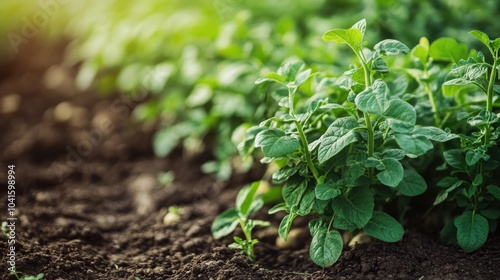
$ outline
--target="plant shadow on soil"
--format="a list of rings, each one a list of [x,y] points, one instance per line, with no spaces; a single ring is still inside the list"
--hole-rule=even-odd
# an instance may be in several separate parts
[[[12,96],[21,103],[8,113],[2,113],[0,120],[2,171],[0,175],[2,210],[0,217],[5,220],[7,213],[6,173],[8,164],[16,164],[16,196],[18,220],[16,230],[16,266],[20,274],[45,273],[45,279],[184,279],[496,279],[500,273],[500,239],[494,235],[481,250],[467,255],[457,247],[447,247],[436,242],[436,237],[414,230],[408,230],[402,241],[390,244],[377,241],[351,249],[346,247],[339,261],[331,267],[321,268],[310,262],[308,248],[310,238],[294,250],[280,250],[275,247],[279,217],[266,215],[264,210],[259,218],[271,220],[271,229],[256,229],[256,237],[262,241],[256,245],[257,264],[252,264],[243,256],[226,247],[232,240],[231,236],[215,241],[210,235],[210,225],[215,217],[233,204],[237,192],[246,182],[257,178],[257,174],[236,175],[228,182],[221,182],[199,172],[200,157],[185,158],[180,150],[168,159],[155,159],[150,147],[152,128],[119,117],[111,110],[113,102],[120,99],[117,95],[99,98],[91,92],[77,93],[74,86],[75,67],[65,68],[61,63],[62,43],[43,49],[36,42],[32,42],[13,59],[0,67],[0,98]],[[183,210],[181,224],[166,226],[162,221],[168,206],[180,206]],[[0,239],[2,253],[1,268],[1,279],[15,279],[6,272],[7,240],[3,235]],[[156,178],[158,172],[173,169],[177,179],[168,186],[161,185]],[[105,121],[113,128],[100,134],[95,130]],[[71,150],[78,152],[80,147],[80,161]]]

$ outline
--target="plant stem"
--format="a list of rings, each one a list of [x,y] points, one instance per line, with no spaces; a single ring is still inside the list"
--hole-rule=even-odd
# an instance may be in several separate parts
[[[247,248],[246,253],[249,259],[253,262],[255,262],[255,257],[252,239],[251,235],[251,231],[249,231],[245,230],[246,224],[246,222],[242,219],[240,219],[240,225],[242,229],[246,239],[249,243],[249,245]]]
[[[293,99],[295,92],[297,88],[295,87],[288,87],[289,97],[289,112],[290,116],[292,116],[294,122],[297,128],[299,136],[301,140],[303,148],[303,151],[305,155],[307,164],[312,173],[316,180],[317,182],[319,179],[319,174],[315,166],[312,161],[311,155],[308,149],[309,144],[306,137],[301,124],[300,123],[296,118],[294,111]]]
[[[310,153],[308,149],[308,142],[302,127],[300,123],[295,119],[294,120],[294,124],[295,122],[299,135],[299,136],[303,145],[303,150],[306,158],[307,164],[313,175],[318,182],[319,179],[319,174],[317,170],[312,161],[312,159]]]
[[[429,100],[431,104],[431,109],[432,111],[435,124],[436,127],[440,128],[441,121],[438,113],[437,106],[434,96],[430,87],[428,83],[426,82],[422,82],[424,87],[424,89],[428,96]]]
[[[491,113],[492,113],[493,104],[494,86],[497,74],[498,58],[498,49],[495,55],[492,52],[494,61],[492,69],[490,76],[487,93],[486,111],[489,119]],[[486,131],[484,141],[484,145],[489,145],[490,141],[491,134],[491,130],[490,125],[486,126]]]
[[[368,142],[368,146],[367,151],[368,157],[369,157],[373,156],[374,150],[374,133],[373,128],[371,122],[370,115],[367,113],[363,112],[363,115],[365,120],[365,124],[367,128]],[[369,71],[368,67],[365,61],[363,54],[356,51],[354,51],[360,62],[361,62],[364,74],[365,80],[365,89],[366,89],[372,85],[371,77]],[[372,173],[370,170],[370,174]]]

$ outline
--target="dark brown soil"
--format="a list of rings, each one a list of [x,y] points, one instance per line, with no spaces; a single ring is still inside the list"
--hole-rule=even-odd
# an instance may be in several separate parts
[[[17,216],[16,239],[16,266],[20,274],[44,273],[46,279],[184,279],[498,279],[500,272],[500,238],[494,235],[481,250],[467,255],[458,248],[437,244],[436,237],[413,230],[406,233],[402,241],[390,244],[377,241],[351,249],[346,247],[338,263],[328,268],[321,268],[313,264],[308,257],[308,239],[295,250],[280,250],[275,247],[277,217],[260,216],[272,220],[273,226],[268,229],[256,229],[256,235],[261,241],[256,248],[258,263],[253,265],[243,256],[228,248],[231,237],[215,240],[211,237],[210,226],[213,219],[233,203],[235,195],[244,183],[256,177],[252,174],[238,175],[226,183],[199,173],[200,158],[187,158],[179,151],[169,159],[158,159],[153,156],[150,146],[152,127],[135,123],[112,110],[114,104],[133,104],[117,96],[100,98],[90,92],[78,93],[73,83],[74,69],[61,65],[61,45],[42,50],[34,45],[20,52],[13,61],[3,64],[0,73],[0,98],[15,94],[22,100],[16,111],[0,114],[0,148],[1,221],[7,218],[7,202],[6,183],[7,165],[15,163]],[[162,220],[169,206],[178,206],[183,210],[181,223],[169,226],[163,224]],[[10,279],[7,270],[7,239],[3,235],[0,239],[1,261],[1,279]],[[168,170],[174,171],[176,180],[167,187],[157,181],[157,173]],[[50,74],[68,76],[59,83],[51,83]],[[104,123],[109,130],[101,129]],[[63,110],[69,106],[69,114]]]

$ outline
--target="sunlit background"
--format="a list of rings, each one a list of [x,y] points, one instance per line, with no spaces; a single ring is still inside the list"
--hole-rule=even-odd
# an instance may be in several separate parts
[[[276,69],[285,61],[296,59],[336,73],[336,66],[349,64],[348,59],[336,44],[327,44],[321,40],[321,35],[331,28],[347,28],[362,18],[366,18],[368,24],[367,39],[372,44],[383,38],[395,38],[411,47],[417,45],[420,37],[426,37],[432,40],[446,35],[473,47],[478,44],[466,33],[472,29],[479,29],[495,37],[500,34],[500,22],[496,19],[500,11],[500,2],[493,0],[484,1],[450,0],[429,1],[417,0],[320,0],[298,1],[258,0],[249,1],[237,0],[156,0],[144,1],[122,0],[49,0],[31,1],[3,0],[0,4],[0,60],[6,61],[15,58],[26,45],[33,44],[40,46],[63,42],[65,46],[63,64],[67,67],[77,67],[76,84],[79,90],[103,95],[113,93],[131,94],[146,89],[151,96],[134,110],[133,116],[140,121],[156,120],[158,124],[153,146],[157,156],[166,156],[180,143],[188,150],[204,149],[204,137],[213,131],[218,136],[212,150],[216,160],[203,165],[204,171],[217,173],[223,179],[231,175],[231,155],[236,153],[236,146],[229,141],[236,127],[242,123],[257,123],[266,116],[265,100],[256,93],[254,81],[264,73]]]

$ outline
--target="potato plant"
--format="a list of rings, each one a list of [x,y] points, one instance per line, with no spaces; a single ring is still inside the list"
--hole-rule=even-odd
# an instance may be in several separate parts
[[[437,186],[442,189],[434,202],[436,205],[446,200],[453,202],[461,211],[460,215],[455,215],[447,224],[441,233],[443,239],[450,243],[458,243],[467,253],[478,249],[485,243],[489,233],[495,231],[500,217],[500,182],[498,178],[500,151],[498,145],[498,138],[500,134],[499,115],[493,111],[497,95],[500,91],[500,87],[497,83],[500,60],[500,38],[492,40],[483,32],[476,30],[469,32],[485,45],[491,56],[492,63],[487,62],[485,57],[480,51],[473,57],[462,59],[453,65],[446,77],[442,87],[444,96],[462,98],[469,102],[461,105],[456,117],[465,129],[460,132],[460,145],[444,150],[445,167],[448,174],[437,182]]]
[[[324,41],[347,45],[356,59],[353,65],[337,78],[326,72],[313,72],[301,62],[289,62],[258,80],[256,84],[264,84],[279,106],[274,116],[247,130],[246,137],[239,147],[243,154],[249,154],[259,147],[263,156],[261,162],[278,164],[279,170],[272,175],[273,182],[282,184],[283,201],[270,210],[270,215],[281,210],[287,213],[279,225],[279,234],[285,241],[296,216],[310,216],[309,228],[312,238],[310,249],[311,259],[320,266],[330,266],[338,260],[344,245],[339,231],[362,231],[385,242],[399,242],[405,231],[397,219],[383,211],[386,204],[398,199],[407,204],[408,198],[420,195],[428,190],[427,181],[441,190],[434,204],[449,200],[464,211],[452,219],[442,231],[442,237],[457,243],[468,253],[484,245],[489,231],[494,231],[500,212],[498,206],[498,181],[493,174],[498,167],[498,116],[493,112],[495,92],[499,92],[497,84],[499,39],[490,40],[485,33],[472,31],[490,50],[494,64],[488,64],[480,51],[474,58],[462,59],[470,54],[468,48],[450,38],[441,38],[430,44],[424,37],[412,51],[401,42],[391,39],[383,40],[368,49],[365,39],[366,21],[361,20],[348,29],[333,29],[323,35]],[[420,175],[439,164],[437,170],[441,176],[436,180]],[[395,57],[410,54],[406,67],[402,67]],[[484,105],[474,90],[473,85],[485,92]],[[425,166],[413,166],[418,157],[424,157]],[[446,213],[439,212],[440,217],[447,217]],[[302,94],[303,90],[314,94]]]

